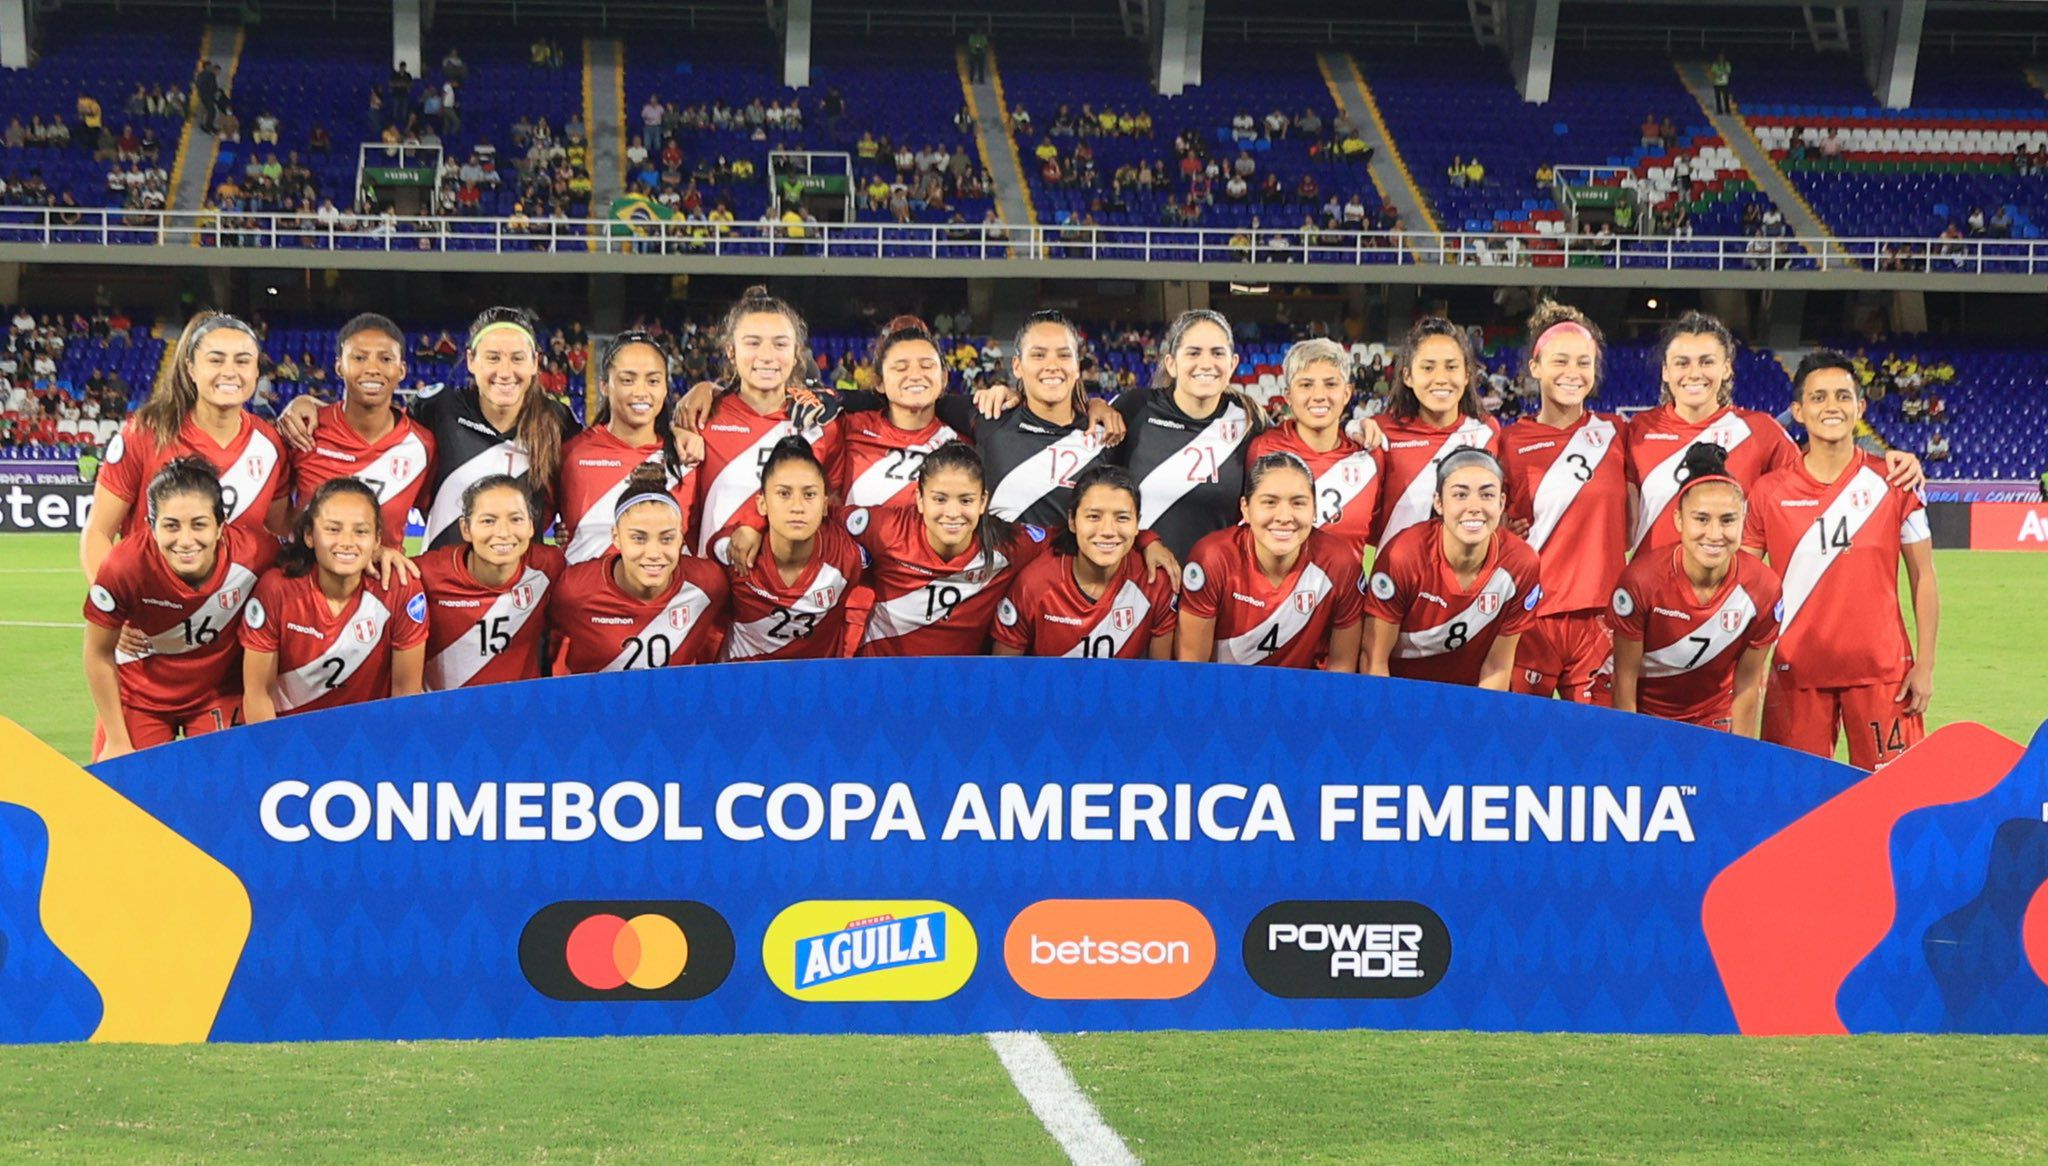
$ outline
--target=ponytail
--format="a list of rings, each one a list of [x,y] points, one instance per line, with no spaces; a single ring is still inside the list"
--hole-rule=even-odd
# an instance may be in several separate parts
[[[467,350],[473,352],[484,335],[499,330],[515,330],[523,335],[534,356],[533,374],[526,386],[515,422],[515,438],[524,448],[529,460],[531,482],[551,483],[559,466],[562,440],[561,423],[540,383],[540,354],[535,317],[530,313],[517,307],[495,306],[486,309],[475,318],[468,333]]]
[[[822,463],[816,455],[809,441],[798,435],[790,435],[781,439],[772,447],[763,463],[761,473],[761,489],[765,491],[768,478],[784,464],[795,463],[808,465],[829,482],[829,478]]]
[[[154,435],[160,448],[171,445],[198,402],[196,382],[191,370],[197,355],[197,345],[207,335],[223,328],[241,332],[257,344],[259,363],[262,351],[261,339],[250,325],[227,313],[207,311],[193,316],[183,330],[168,359],[160,368],[149,396],[136,412],[136,420],[141,427]]]
[[[815,368],[808,347],[808,327],[801,314],[787,302],[774,296],[762,284],[748,287],[729,309],[719,327],[718,343],[726,359],[726,389],[737,389],[743,378],[739,374],[734,355],[734,337],[740,321],[746,316],[756,314],[780,314],[789,321],[794,331],[794,358],[787,388],[801,386],[807,368]]]

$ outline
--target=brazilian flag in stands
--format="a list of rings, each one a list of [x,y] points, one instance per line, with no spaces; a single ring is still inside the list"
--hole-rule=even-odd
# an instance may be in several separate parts
[[[674,219],[676,215],[672,209],[643,195],[634,194],[616,198],[611,205],[610,216],[614,223],[610,230],[613,236],[645,235],[650,224]]]

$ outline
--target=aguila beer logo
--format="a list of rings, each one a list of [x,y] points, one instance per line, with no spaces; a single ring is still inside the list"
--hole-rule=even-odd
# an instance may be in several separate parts
[[[762,941],[763,962],[771,980],[783,993],[802,1001],[927,1001],[947,998],[963,987],[978,962],[978,941],[973,927],[961,911],[943,902],[924,900],[827,900],[801,902],[781,911],[769,925]]]

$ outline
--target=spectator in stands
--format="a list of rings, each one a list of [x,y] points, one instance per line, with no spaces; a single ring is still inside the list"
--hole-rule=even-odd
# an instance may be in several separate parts
[[[1969,238],[1983,238],[1987,235],[1988,229],[1987,218],[1982,206],[1972,206],[1967,213],[1965,221],[1965,232]]]
[[[1716,114],[1727,114],[1731,112],[1730,84],[1732,80],[1732,65],[1723,51],[1708,65],[1708,76],[1714,91]]]
[[[1466,187],[1468,181],[1466,163],[1461,155],[1455,155],[1447,169],[1447,176],[1453,188],[1462,189]]]
[[[1321,140],[1324,127],[1323,121],[1313,108],[1308,108],[1295,120],[1294,129],[1299,136],[1312,142],[1317,142]]]
[[[1658,119],[1654,113],[1647,113],[1640,127],[1640,145],[1646,148],[1658,147],[1664,144],[1660,134],[1660,127]]]
[[[1012,107],[1009,114],[1012,130],[1019,135],[1027,135],[1031,133],[1033,128],[1032,118],[1028,110],[1020,105]]]
[[[1927,461],[1932,462],[1948,461],[1951,455],[1951,448],[1950,441],[1942,431],[1936,429],[1930,436],[1926,447],[1925,456]]]
[[[277,116],[266,107],[259,114],[255,122],[251,137],[252,144],[266,144],[274,146],[278,144],[279,134],[279,124]]]
[[[1264,120],[1265,136],[1270,139],[1281,140],[1287,138],[1291,125],[1290,120],[1280,109],[1276,108],[1268,113]]]
[[[1256,140],[1258,136],[1257,123],[1249,112],[1240,110],[1232,119],[1231,124],[1232,137],[1235,142],[1242,143]]]

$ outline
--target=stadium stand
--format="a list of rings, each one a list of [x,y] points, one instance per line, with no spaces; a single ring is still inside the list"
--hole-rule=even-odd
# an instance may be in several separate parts
[[[0,71],[0,125],[0,206],[145,206],[145,186],[161,207],[166,179],[117,181],[109,175],[170,169],[178,148],[190,81],[197,61],[198,35],[193,24],[130,18],[114,29],[56,20],[46,32],[42,53],[30,68]],[[81,96],[97,104],[97,129],[89,128],[80,103]],[[60,127],[62,140],[53,142],[47,134]]]
[[[0,457],[74,457],[84,448],[100,446],[113,435],[126,412],[146,396],[162,358],[164,342],[152,334],[149,323],[137,321],[118,308],[99,308],[90,313],[34,312],[22,307],[0,308],[7,325],[4,341],[0,341]]]

